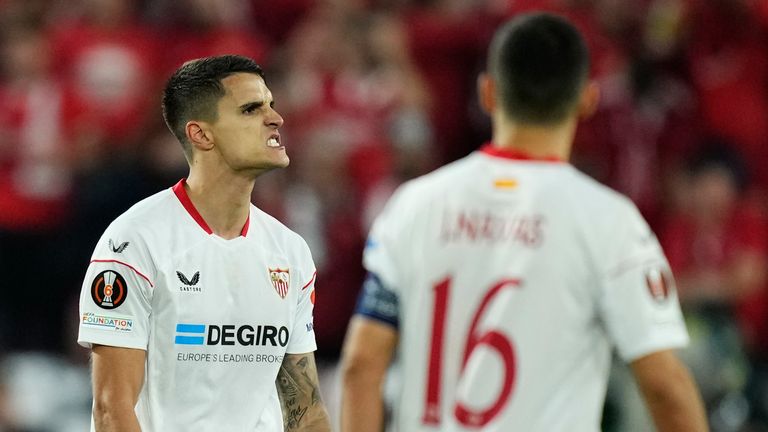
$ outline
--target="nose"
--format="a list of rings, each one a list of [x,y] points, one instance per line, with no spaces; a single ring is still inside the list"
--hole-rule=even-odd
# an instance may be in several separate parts
[[[282,126],[284,122],[284,120],[280,114],[273,108],[270,108],[270,114],[266,117],[266,121],[268,126],[278,128]]]

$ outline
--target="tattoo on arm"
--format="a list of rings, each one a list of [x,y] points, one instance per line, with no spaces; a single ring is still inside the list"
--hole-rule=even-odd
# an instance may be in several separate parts
[[[300,355],[287,354],[285,357],[277,377],[276,383],[283,414],[285,431],[297,431],[311,420],[308,415],[315,407],[322,404],[319,389],[316,366],[312,354]]]

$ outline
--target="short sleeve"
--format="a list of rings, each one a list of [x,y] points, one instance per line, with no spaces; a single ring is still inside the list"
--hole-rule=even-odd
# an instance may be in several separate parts
[[[113,224],[102,237],[96,247],[83,282],[79,304],[79,327],[78,344],[90,348],[95,344],[147,350],[149,332],[149,321],[154,283],[152,279],[155,272],[147,246],[136,232],[129,229],[121,229]]]
[[[355,310],[355,313],[387,324],[397,328],[399,327],[399,298],[397,294],[383,285],[379,277],[373,273],[368,273],[362,287]]]
[[[287,353],[292,354],[301,354],[310,352],[314,352],[317,348],[314,329],[313,315],[315,300],[315,285],[317,273],[310,251],[306,243],[302,240],[301,268],[300,277],[301,275],[298,297],[298,304],[293,328],[287,348]]]
[[[631,205],[616,221],[617,227],[608,240],[610,244],[605,250],[602,284],[599,301],[600,314],[609,335],[623,360],[630,362],[645,355],[662,350],[684,347],[688,342],[688,337],[678,300],[673,276],[668,263],[656,238],[635,207]]]
[[[397,242],[407,236],[401,229],[403,216],[410,213],[402,211],[402,205],[404,193],[402,187],[395,192],[382,212],[376,219],[373,224],[366,243],[363,256],[363,264],[367,271],[380,279],[381,285],[385,286],[396,295],[402,286],[404,269],[399,261],[407,250],[400,250]]]

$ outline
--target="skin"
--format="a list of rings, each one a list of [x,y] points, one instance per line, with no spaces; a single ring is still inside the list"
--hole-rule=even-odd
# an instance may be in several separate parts
[[[96,345],[92,348],[92,378],[94,399],[93,408],[93,415],[96,432],[141,432],[134,410],[144,379],[144,369],[146,354],[143,350]],[[121,364],[120,368],[114,368],[115,364]]]
[[[384,426],[384,402],[382,396],[382,387],[386,373],[397,347],[399,336],[398,330],[386,324],[357,315],[351,321],[344,345],[342,356],[343,389],[341,416],[343,432],[382,431]],[[708,430],[704,407],[697,389],[686,368],[672,351],[665,350],[647,355],[630,363],[635,378],[659,432],[700,432]],[[568,160],[578,120],[592,114],[598,105],[599,93],[595,83],[587,83],[582,90],[579,99],[570,116],[560,123],[544,125],[521,124],[512,120],[500,108],[494,80],[490,75],[484,74],[477,79],[481,105],[493,120],[493,142],[497,147],[519,151],[534,157],[556,157],[563,160]]]
[[[236,73],[222,80],[226,93],[218,102],[218,118],[212,122],[191,120],[186,125],[187,138],[192,147],[189,176],[187,180],[187,192],[193,203],[215,234],[227,239],[238,237],[249,213],[251,192],[258,176],[273,169],[288,167],[289,160],[284,146],[273,148],[267,146],[267,140],[272,136],[279,136],[279,130],[284,120],[274,108],[274,99],[262,78],[255,74]]]
[[[251,193],[257,176],[271,170],[288,166],[289,160],[284,147],[272,148],[267,146],[267,139],[278,135],[284,119],[274,109],[274,99],[262,78],[251,73],[236,73],[222,80],[226,94],[217,102],[218,115],[216,120],[211,122],[192,120],[186,123],[187,138],[191,145],[190,172],[186,185],[188,195],[215,235],[227,239],[238,238],[249,213]],[[138,432],[140,428],[134,411],[144,380],[146,351],[106,346],[94,346],[92,357],[94,405],[94,419],[97,432]],[[318,377],[313,353],[286,354],[276,381],[276,386],[281,402],[286,431],[330,432],[330,420],[319,393]]]
[[[686,431],[708,431],[705,409],[697,388],[688,370],[672,351],[667,350],[650,354],[630,362],[631,369],[647,407],[659,432]]]
[[[286,355],[276,380],[276,384],[283,414],[284,431],[305,431],[330,432],[330,423],[328,415],[321,398],[315,361],[312,353]]]
[[[386,373],[396,350],[399,335],[395,327],[360,316],[354,316],[350,322],[343,348],[341,365],[343,385],[341,413],[341,430],[345,432],[358,431],[375,432],[384,430],[384,404],[382,390]]]

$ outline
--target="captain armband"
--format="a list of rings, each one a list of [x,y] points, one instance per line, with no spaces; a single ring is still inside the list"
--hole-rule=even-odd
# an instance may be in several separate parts
[[[399,300],[397,294],[393,291],[387,288],[376,274],[369,272],[363,284],[361,293],[358,300],[356,308],[356,313],[391,325],[397,328],[399,323]]]

